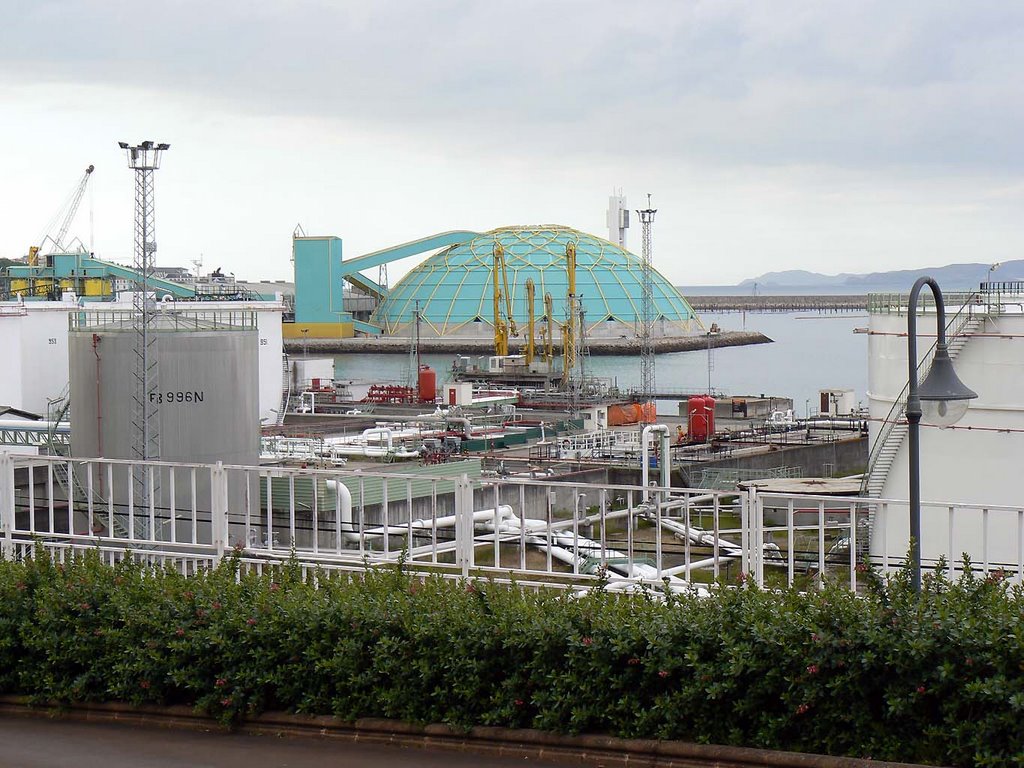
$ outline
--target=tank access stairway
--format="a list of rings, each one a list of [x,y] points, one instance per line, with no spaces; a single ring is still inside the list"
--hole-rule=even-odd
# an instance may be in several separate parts
[[[279,407],[277,414],[275,426],[280,427],[284,425],[286,415],[290,406],[292,394],[292,385],[291,368],[289,358],[287,354],[282,356],[282,393]]]
[[[66,499],[75,505],[86,506],[91,505],[95,510],[107,509],[108,499],[95,488],[89,489],[85,483],[75,482],[70,443],[62,441],[57,431],[58,425],[70,423],[69,416],[71,402],[68,383],[57,398],[51,400],[48,406],[50,427],[47,434],[46,449],[49,455],[66,456],[69,461],[52,464],[52,476]],[[113,513],[109,519],[113,535],[121,539],[131,538],[129,534],[129,515],[125,513]],[[135,518],[134,532],[135,538],[142,539],[149,537],[148,520],[141,516]]]
[[[862,480],[861,495],[873,498],[881,498],[885,483],[894,461],[904,442],[909,428],[905,416],[909,385],[908,381],[881,426],[870,453],[867,468]],[[973,302],[973,296],[946,325],[949,355],[954,361],[968,341],[994,312],[994,306],[989,306],[981,311]],[[931,367],[935,348],[934,342],[918,368],[920,380],[925,378]]]

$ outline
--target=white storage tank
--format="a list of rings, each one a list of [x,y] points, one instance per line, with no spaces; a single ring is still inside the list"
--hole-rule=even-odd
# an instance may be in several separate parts
[[[946,429],[921,424],[920,435],[920,484],[923,503],[921,548],[924,567],[931,568],[940,556],[958,562],[965,551],[975,563],[984,563],[986,550],[990,566],[1016,570],[1022,540],[1020,524],[1020,466],[1024,448],[1024,403],[1020,394],[1024,376],[1024,283],[1017,283],[1009,291],[967,295],[946,292],[947,334],[957,376],[978,395],[961,421]],[[872,455],[866,482],[871,495],[886,499],[905,500],[909,497],[909,448],[902,408],[893,406],[905,396],[908,379],[907,296],[871,296],[868,374],[869,432]],[[875,519],[871,539],[872,555],[898,562],[905,556],[909,531],[907,505],[891,501],[884,520]],[[934,303],[922,301],[917,322],[919,355],[927,367],[936,332]],[[974,504],[987,509],[971,508],[948,511],[958,503]],[[886,423],[901,425],[886,430]]]
[[[258,335],[253,312],[190,311],[180,310],[157,313],[152,319],[150,357],[153,373],[148,397],[153,406],[154,428],[158,437],[158,454],[151,459],[195,463],[258,464],[259,451]],[[135,459],[135,355],[136,337],[129,312],[85,313],[73,316],[69,340],[73,456]]]
[[[151,386],[147,399],[153,404],[150,426],[157,436],[150,460],[191,464],[257,465],[259,457],[259,339],[254,311],[168,310],[154,316],[150,329]],[[73,313],[69,334],[72,455],[83,458],[137,459],[136,394],[136,336],[130,311]],[[102,508],[109,500],[114,510],[113,531],[99,530],[100,534],[125,536],[130,529],[137,538],[211,543],[211,475],[208,469],[161,466],[130,473],[126,464],[110,466],[109,480],[101,474],[93,477],[92,487]],[[230,485],[227,502],[230,513],[237,517],[245,510],[246,498],[254,494],[253,478]],[[80,475],[84,465],[75,470],[79,488],[88,487],[89,479]],[[111,522],[100,514],[103,530]]]
[[[300,391],[309,387],[320,388],[332,385],[335,377],[335,358],[292,358],[293,387]]]

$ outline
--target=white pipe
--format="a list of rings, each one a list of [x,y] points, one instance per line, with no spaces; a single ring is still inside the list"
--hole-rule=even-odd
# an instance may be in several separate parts
[[[712,567],[718,562],[724,562],[734,560],[740,557],[740,552],[734,555],[720,555],[717,559],[712,557],[663,570],[662,574],[674,576],[678,574],[682,574],[689,577],[689,571]]]
[[[446,424],[452,422],[462,424],[463,428],[463,437],[466,439],[471,439],[472,433],[472,424],[470,419],[465,417],[432,414],[428,416],[415,416],[416,422],[422,422],[436,424]]]
[[[693,507],[700,504],[713,503],[716,498],[723,494],[705,494],[696,496],[673,497],[662,504],[663,514],[670,510],[678,508],[685,508],[686,505]]]
[[[602,552],[605,559],[624,560],[628,561],[628,555],[602,545],[597,541],[578,535],[560,534],[556,530],[549,529],[545,520],[533,518],[522,519],[510,514],[510,524],[503,527],[509,534],[519,534],[519,526],[523,526],[530,534],[527,538],[528,543],[549,546],[554,554],[555,548],[565,548],[572,552],[586,550]],[[624,571],[627,576],[636,578],[655,579],[660,578],[657,569],[646,564],[634,562],[631,567],[624,563],[618,564],[609,564],[610,569]],[[666,576],[673,581],[678,580],[663,570],[660,576]]]
[[[404,524],[374,527],[363,531],[363,536],[399,535],[407,533],[411,530],[428,530],[433,527],[444,528],[456,525],[457,515],[447,515],[435,519],[421,518]],[[495,512],[492,508],[473,512],[472,517],[473,522],[494,522]],[[507,505],[498,505],[498,521],[502,520],[512,514],[512,508]],[[358,541],[359,535],[354,535]]]
[[[64,434],[70,432],[70,422],[65,421],[57,423],[49,421],[28,421],[10,418],[12,419],[0,419],[0,429],[7,430],[17,430],[27,432],[48,432],[52,429],[58,433]]]
[[[329,479],[325,481],[325,487],[334,487],[336,495],[339,501],[339,517],[338,524],[342,526],[342,531],[347,533],[352,526],[353,519],[352,510],[352,497],[350,489],[342,482]]]
[[[649,497],[648,485],[649,481],[649,435],[655,432],[663,434],[660,464],[662,471],[662,486],[669,487],[669,476],[666,471],[669,466],[669,452],[668,448],[669,432],[667,425],[657,424],[644,426],[641,434],[642,454],[642,483],[644,488],[642,500],[647,501]]]
[[[663,517],[661,520],[661,526],[673,532],[689,538],[694,544],[711,547],[715,546],[716,540],[712,534],[702,530],[688,527],[685,525]],[[718,548],[723,550],[739,552],[741,548],[739,545],[720,538],[717,541]]]
[[[360,536],[359,532],[348,530],[353,527],[353,511],[351,491],[344,483],[333,479],[326,479],[325,487],[333,488],[339,500],[339,523],[342,527],[343,537],[350,541],[358,541]],[[449,527],[455,525],[457,515],[450,515],[432,519],[422,518],[403,525],[388,526],[387,530],[382,526],[362,531],[362,536],[381,536],[385,534],[403,534],[411,529],[415,530],[428,529],[433,526],[439,527]],[[472,518],[474,522],[489,520],[493,522],[495,515],[495,509],[474,511]],[[497,509],[499,521],[512,516],[512,507],[508,505],[499,505]]]
[[[369,438],[372,435],[378,435],[383,434],[386,438],[386,445],[389,452],[393,449],[393,433],[390,428],[382,427],[377,427],[364,430],[361,436],[365,439]]]
[[[658,587],[660,589],[666,586],[674,593],[684,593],[695,591],[695,594],[700,597],[709,597],[711,593],[706,587],[698,586],[686,581],[676,580],[667,585],[659,584]],[[609,584],[605,587],[606,591],[641,591],[642,587],[638,583],[627,581],[616,581]],[[661,599],[661,594],[657,591],[645,593],[655,599]]]
[[[414,458],[420,455],[418,450],[405,449],[393,450],[387,447],[377,446],[353,445],[334,444],[329,446],[329,455],[374,457],[378,458],[390,456],[397,458]]]

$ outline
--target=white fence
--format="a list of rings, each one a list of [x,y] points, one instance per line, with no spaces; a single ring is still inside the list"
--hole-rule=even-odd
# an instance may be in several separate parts
[[[869,561],[884,573],[898,566],[907,546],[905,501],[651,487],[644,502],[644,487],[556,483],[533,479],[426,476],[399,473],[126,461],[14,455],[0,454],[0,528],[6,557],[23,557],[41,545],[60,557],[71,551],[96,550],[110,563],[128,556],[190,572],[211,567],[234,549],[246,567],[259,570],[295,557],[303,568],[356,571],[401,560],[409,570],[458,578],[477,577],[532,586],[584,588],[604,582],[609,590],[646,586],[683,591],[718,579],[734,584],[745,577],[769,587],[815,588],[830,580],[856,590],[863,585],[863,563]],[[960,567],[962,541],[967,541],[976,569],[984,574],[999,569],[1018,582],[1024,575],[1024,509],[945,503],[925,503],[923,517],[934,546],[924,551],[926,569],[944,557],[952,576]]]

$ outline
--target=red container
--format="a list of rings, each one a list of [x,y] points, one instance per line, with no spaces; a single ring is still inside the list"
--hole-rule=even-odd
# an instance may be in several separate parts
[[[715,432],[715,399],[710,396],[694,396],[689,398],[687,407],[688,417],[688,432],[690,441],[699,443],[708,441]]]
[[[424,365],[420,367],[418,375],[418,394],[420,402],[427,403],[433,403],[436,399],[436,373],[431,367]]]
[[[705,409],[705,398],[702,396],[693,396],[688,399],[687,409],[688,417],[688,431],[690,442],[706,442],[708,435],[708,427]]]

